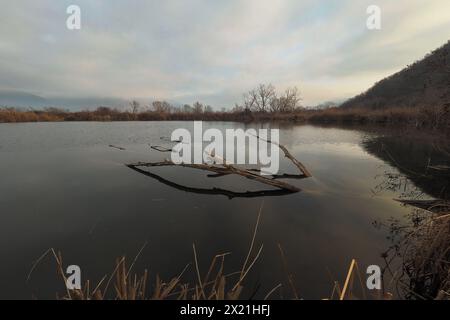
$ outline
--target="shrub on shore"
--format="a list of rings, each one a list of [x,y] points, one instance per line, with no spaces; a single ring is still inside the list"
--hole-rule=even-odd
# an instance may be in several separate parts
[[[195,121],[213,121],[254,122],[268,122],[275,121],[279,122],[312,123],[361,123],[384,124],[406,125],[418,128],[427,128],[445,130],[450,130],[450,104],[442,106],[430,107],[375,109],[334,107],[322,110],[302,109],[286,112],[251,111],[247,109],[215,112],[210,111],[206,112],[176,111],[160,111],[150,110],[138,112],[122,111],[104,107],[100,107],[92,111],[82,111],[72,112],[53,109],[48,109],[41,111],[22,110],[13,108],[0,108],[0,123],[17,122],[39,122],[62,121]]]

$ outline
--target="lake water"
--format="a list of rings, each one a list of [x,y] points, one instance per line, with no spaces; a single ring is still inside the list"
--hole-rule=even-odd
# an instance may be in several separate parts
[[[256,297],[262,297],[279,283],[287,284],[278,244],[284,249],[289,270],[301,297],[311,299],[328,298],[333,286],[332,278],[343,282],[351,259],[356,258],[363,271],[367,265],[384,264],[380,256],[390,245],[387,232],[374,227],[373,222],[393,218],[405,220],[411,210],[394,201],[395,197],[437,197],[448,181],[437,176],[425,181],[408,177],[408,172],[425,170],[430,160],[432,164],[448,164],[448,157],[435,149],[429,138],[417,139],[403,132],[389,133],[382,130],[363,130],[356,128],[331,128],[308,126],[272,126],[280,129],[280,142],[312,172],[313,178],[289,181],[303,190],[298,193],[278,196],[230,199],[221,195],[205,195],[178,190],[128,168],[125,163],[144,161],[161,161],[169,155],[150,149],[149,144],[170,145],[159,138],[168,137],[175,128],[192,128],[192,122],[149,122],[99,123],[73,123],[0,124],[0,298],[53,298],[64,291],[56,274],[55,262],[49,257],[38,265],[27,283],[26,278],[34,261],[50,247],[62,251],[65,266],[73,263],[81,267],[83,280],[98,281],[113,270],[116,256],[126,255],[131,262],[144,243],[148,243],[136,263],[136,272],[148,267],[153,277],[157,273],[166,280],[180,273],[187,264],[193,261],[192,244],[196,244],[201,270],[206,272],[212,257],[218,253],[233,252],[226,260],[226,272],[239,271],[247,253],[259,208],[264,203],[256,244],[264,244],[263,253],[246,281],[247,295],[256,290]],[[156,173],[180,184],[205,188],[221,187],[243,191],[261,188],[259,184],[240,177],[207,178],[205,173],[193,169],[173,168],[151,169]],[[260,128],[266,125],[213,122],[203,124],[207,128]],[[273,297],[290,296],[286,286]],[[191,267],[186,273],[185,280],[196,279]],[[283,170],[294,171],[290,164],[282,159]],[[108,146],[112,145],[126,148],[122,151]]]

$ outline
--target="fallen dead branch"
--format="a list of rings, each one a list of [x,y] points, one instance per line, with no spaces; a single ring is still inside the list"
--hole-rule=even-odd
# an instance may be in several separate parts
[[[122,151],[127,150],[125,148],[118,146],[113,145],[109,145],[109,147],[117,149]]]
[[[160,146],[154,146],[150,145],[151,148],[157,151],[162,152],[172,152],[172,149],[171,148],[167,148]]]
[[[182,163],[178,164],[168,160],[157,162],[142,162],[127,164],[127,166],[137,172],[156,179],[165,184],[181,190],[198,193],[207,194],[220,194],[228,196],[229,198],[240,197],[254,197],[272,195],[278,195],[299,192],[301,189],[291,184],[279,180],[282,179],[301,179],[311,177],[311,174],[301,162],[294,158],[285,146],[256,136],[259,139],[278,146],[283,152],[286,158],[290,160],[300,172],[300,174],[284,174],[263,176],[260,169],[256,168],[246,169],[240,168],[227,162],[225,159],[220,159],[220,164],[208,164],[204,163],[200,164],[192,164]],[[185,186],[169,181],[158,175],[142,169],[144,167],[150,168],[155,167],[166,167],[174,166],[190,168],[212,172],[206,176],[210,178],[215,178],[233,174],[277,188],[278,190],[267,190],[255,191],[237,192],[216,188],[209,189],[199,188],[193,188]],[[171,148],[164,147],[155,145],[150,148],[160,152],[172,152]],[[219,158],[218,156],[210,155],[211,158]]]
[[[235,198],[250,198],[270,196],[279,196],[294,193],[291,191],[280,189],[263,190],[253,191],[237,192],[229,190],[218,188],[213,188],[209,189],[205,188],[198,188],[185,186],[166,179],[154,173],[144,170],[143,170],[136,166],[128,165],[129,168],[137,172],[152,178],[164,184],[174,188],[182,191],[200,194],[218,195],[222,195],[226,196],[230,199]]]
[[[257,174],[248,170],[240,169],[236,167],[229,165],[225,165],[221,167],[213,165],[201,164],[176,164],[171,161],[166,160],[161,162],[146,163],[142,162],[126,165],[130,168],[138,172],[143,173],[142,170],[135,170],[141,167],[154,167],[177,166],[184,167],[202,170],[207,171],[214,172],[218,175],[235,174],[242,176],[248,179],[253,180],[269,185],[285,190],[292,192],[297,192],[301,190],[294,186],[284,182],[271,179],[265,177]]]
[[[282,145],[273,141],[264,139],[256,135],[257,138],[261,140],[275,145],[279,147],[283,152],[286,158],[288,158],[300,171],[306,177],[312,177],[312,175],[303,164],[294,157],[292,155],[285,146]]]

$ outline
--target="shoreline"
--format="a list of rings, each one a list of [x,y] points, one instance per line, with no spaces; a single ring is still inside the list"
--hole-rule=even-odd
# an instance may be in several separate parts
[[[338,107],[321,110],[311,110],[303,109],[286,113],[255,112],[245,111],[236,112],[172,113],[165,113],[153,111],[146,111],[135,113],[106,108],[99,108],[93,111],[83,111],[73,112],[57,110],[47,111],[41,111],[35,110],[25,111],[12,108],[0,108],[0,123],[24,123],[47,122],[114,122],[155,121],[217,121],[224,122],[257,123],[265,122],[320,125],[367,125],[400,126],[419,129],[430,129],[445,132],[450,132],[450,114],[448,105],[443,107],[415,108],[366,109],[347,109]]]

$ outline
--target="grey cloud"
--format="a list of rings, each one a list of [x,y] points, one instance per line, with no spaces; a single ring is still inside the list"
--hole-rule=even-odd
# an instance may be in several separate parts
[[[0,89],[11,89],[25,91],[48,97],[61,97],[70,98],[96,96],[129,99],[134,97],[163,98],[187,102],[199,99],[218,107],[228,107],[240,99],[243,92],[260,82],[271,82],[281,89],[295,84],[301,88],[307,104],[333,99],[364,90],[367,84],[409,63],[412,57],[418,57],[448,40],[450,34],[442,32],[445,19],[439,26],[426,17],[420,22],[424,28],[408,30],[405,26],[407,20],[414,22],[420,12],[431,12],[437,8],[449,11],[449,2],[445,0],[421,1],[379,1],[385,20],[384,29],[377,34],[365,31],[366,8],[372,1],[311,1],[291,1],[253,0],[241,1],[171,0],[167,1],[113,0],[108,1],[25,0],[18,2],[3,1],[0,13]],[[70,31],[65,28],[66,8],[75,1],[82,8],[82,31]],[[329,90],[330,84],[335,86],[335,90]],[[319,94],[322,85],[323,97]]]

